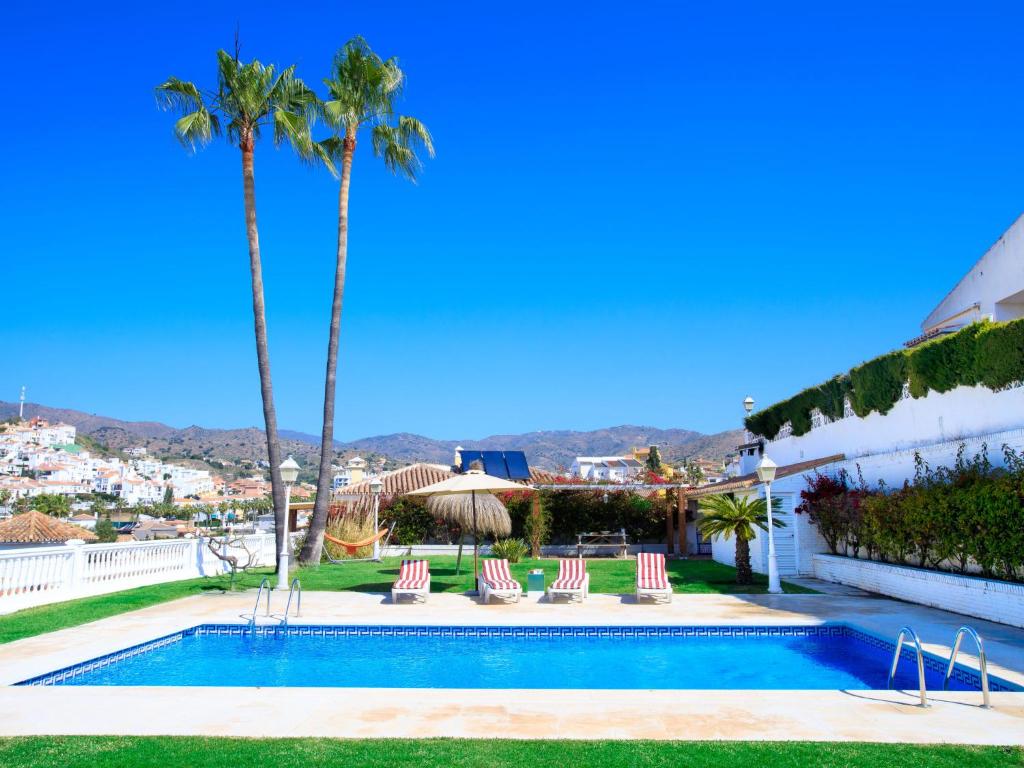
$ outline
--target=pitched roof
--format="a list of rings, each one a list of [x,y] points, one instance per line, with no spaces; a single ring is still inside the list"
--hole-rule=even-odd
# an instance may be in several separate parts
[[[726,481],[693,488],[684,489],[684,493],[687,498],[696,498],[701,496],[722,494],[750,488],[761,483],[755,473],[749,473]],[[776,474],[776,480],[797,474],[801,474],[828,464],[834,463],[845,459],[845,454],[836,454],[829,456],[778,467]]]
[[[98,541],[96,534],[81,527],[64,522],[35,510],[13,516],[10,520],[0,522],[0,543],[31,543],[40,544],[49,543],[60,544],[72,539],[79,539],[87,541]]]
[[[382,494],[389,495],[402,495],[410,492],[447,479],[455,474],[447,467],[442,465],[422,463],[416,463],[400,469],[384,473],[377,478],[383,483]],[[350,494],[370,494],[370,477],[359,482],[342,488],[338,490],[338,496],[346,496]]]

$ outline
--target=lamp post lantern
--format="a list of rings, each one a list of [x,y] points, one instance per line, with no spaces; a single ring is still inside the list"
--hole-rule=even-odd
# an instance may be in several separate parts
[[[751,396],[748,396],[744,399],[743,404],[745,411],[748,416],[752,413],[755,401]]]
[[[300,466],[290,454],[287,459],[280,465],[281,478],[285,485],[284,534],[282,538],[282,544],[278,559],[278,570],[277,589],[286,590],[290,587],[288,583],[290,550],[289,533],[290,501],[291,488],[298,478]]]
[[[768,592],[772,594],[781,594],[782,590],[779,578],[774,536],[774,525],[771,494],[771,484],[776,475],[777,465],[765,454],[756,468],[758,478],[764,484],[767,509],[768,527]]]
[[[373,508],[374,522],[373,529],[375,536],[378,530],[379,526],[378,518],[379,514],[380,495],[383,488],[383,484],[379,477],[373,477],[369,485],[373,499]],[[376,537],[373,543],[373,561],[380,561],[380,538]]]

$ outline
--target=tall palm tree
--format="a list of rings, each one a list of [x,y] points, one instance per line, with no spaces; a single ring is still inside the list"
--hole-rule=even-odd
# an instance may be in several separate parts
[[[241,153],[245,222],[249,254],[255,338],[277,533],[277,551],[284,547],[285,494],[279,468],[281,461],[268,346],[260,249],[256,213],[254,162],[255,145],[265,128],[272,127],[275,144],[287,140],[305,159],[322,152],[310,138],[309,119],[316,109],[316,96],[294,74],[294,65],[279,72],[273,65],[264,65],[257,60],[246,63],[220,49],[217,54],[218,83],[215,91],[201,91],[195,84],[172,77],[155,89],[162,108],[175,110],[181,114],[173,128],[181,143],[191,150],[208,143],[224,129],[229,142],[237,146]]]
[[[736,497],[732,494],[718,494],[701,499],[699,505],[702,517],[698,524],[703,536],[714,538],[721,536],[727,539],[734,536],[736,540],[735,553],[737,584],[746,585],[751,584],[753,580],[750,559],[749,542],[756,536],[756,529],[768,531],[767,505],[764,498],[753,498],[749,496]],[[785,523],[773,516],[774,527],[783,527]],[[774,498],[773,503],[773,513],[779,506],[779,498]]]
[[[341,166],[338,205],[338,227],[335,277],[326,369],[321,448],[315,503],[308,535],[299,559],[306,564],[319,563],[332,489],[333,432],[334,428],[337,358],[347,259],[349,194],[353,159],[359,129],[368,128],[375,155],[381,158],[388,169],[413,181],[422,165],[416,151],[422,147],[432,157],[434,153],[431,136],[423,123],[412,117],[397,114],[394,105],[404,86],[404,74],[395,58],[381,59],[361,37],[354,37],[337,53],[332,66],[332,76],[324,81],[328,91],[328,99],[321,106],[321,114],[332,130],[332,136],[318,143],[321,150],[332,162]]]

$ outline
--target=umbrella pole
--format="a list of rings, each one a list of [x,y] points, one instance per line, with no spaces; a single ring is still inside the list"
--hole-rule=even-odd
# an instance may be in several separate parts
[[[464,532],[461,526],[459,527],[460,533],[459,537],[458,546],[456,569],[456,575],[460,574],[461,561],[463,550]]]
[[[475,499],[475,490],[471,492],[472,502],[473,524],[474,546],[474,589],[478,589],[478,546],[477,523],[477,511]]]

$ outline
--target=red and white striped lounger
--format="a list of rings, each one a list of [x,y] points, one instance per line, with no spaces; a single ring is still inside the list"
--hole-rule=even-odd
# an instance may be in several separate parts
[[[391,592],[392,596],[392,602],[397,603],[401,596],[411,597],[416,600],[425,602],[429,596],[430,584],[429,561],[425,560],[403,560],[398,578],[393,585]]]
[[[559,572],[558,576],[548,589],[549,598],[562,597],[582,602],[589,595],[589,575],[586,570],[586,561],[577,557],[573,559],[560,559],[559,564]]]
[[[671,602],[672,596],[672,589],[666,574],[665,555],[658,553],[639,553],[637,557],[636,592],[638,600],[645,597],[651,598],[659,602]]]
[[[482,571],[478,583],[478,589],[486,605],[492,595],[500,599],[519,602],[522,591],[520,583],[512,578],[509,568],[509,563],[507,559],[489,559],[482,562]]]

